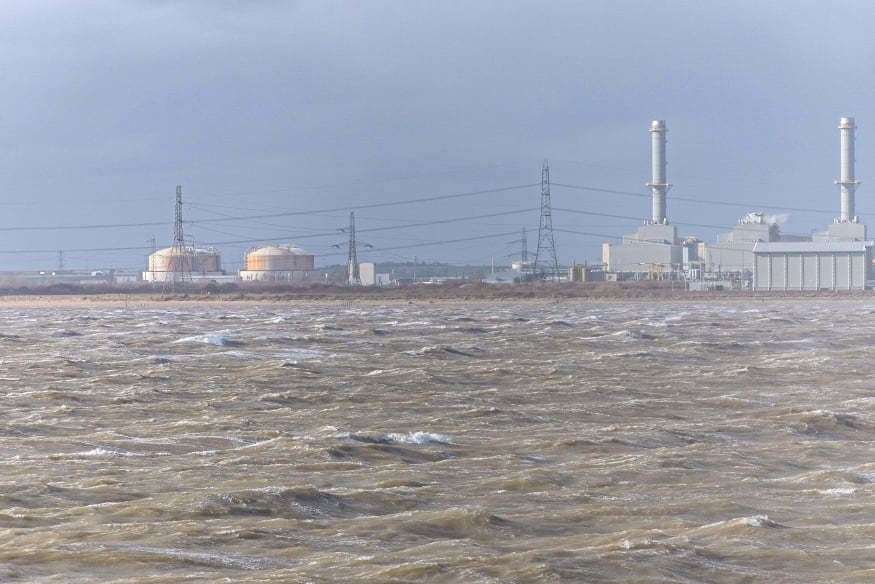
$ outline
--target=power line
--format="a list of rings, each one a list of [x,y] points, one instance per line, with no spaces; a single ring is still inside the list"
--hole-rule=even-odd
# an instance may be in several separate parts
[[[669,199],[700,204],[708,204],[721,206],[740,207],[750,209],[761,209],[785,211],[830,214],[834,214],[836,210],[831,210],[811,208],[779,206],[745,202],[718,201],[673,195],[668,195]],[[638,192],[626,191],[581,185],[574,185],[554,182],[553,185],[564,188],[594,192],[651,199],[652,195]]]
[[[531,212],[537,209],[530,208],[519,210],[468,216],[407,224],[358,229],[358,233],[369,232],[378,232],[452,223],[501,216]],[[300,235],[286,234],[270,237],[205,242],[201,245],[217,246],[262,243],[288,238],[297,240],[337,236],[337,230],[332,230],[319,233],[313,233]],[[142,246],[97,247],[91,248],[67,248],[68,252],[88,253],[126,251],[138,251],[154,249],[150,246]],[[22,249],[4,250],[0,249],[0,254],[33,254],[56,253],[58,249]]]
[[[303,211],[276,212],[267,214],[197,220],[189,223],[221,222],[260,219],[267,219],[279,217],[308,215],[344,211],[349,211],[397,206],[452,199],[492,194],[535,187],[538,183],[519,185],[444,195],[438,195],[393,201],[344,206]]]
[[[398,206],[492,194],[535,187],[538,183],[520,185],[443,195],[437,195],[408,199],[319,209],[303,211],[294,211],[276,212],[256,215],[236,216],[190,220],[184,223],[189,224],[197,224],[269,219],[280,217],[312,215],[335,212]],[[37,226],[12,226],[0,227],[0,232],[37,231],[88,230],[137,227],[150,227],[171,225],[174,223],[163,221],[151,222],[113,223],[101,224]]]
[[[124,223],[106,224],[63,225],[43,226],[12,226],[0,227],[0,232],[37,231],[53,231],[76,230],[88,230],[135,227],[149,227],[173,225],[173,222],[161,221],[153,222]]]
[[[640,221],[640,218],[629,216],[590,211],[566,208],[560,208],[558,207],[554,210],[565,212],[584,215],[610,218],[636,220]],[[720,225],[706,224],[672,221],[673,224],[715,229],[734,229],[734,226]]]
[[[361,229],[357,229],[357,233],[367,233],[389,231],[419,227],[439,225],[488,218],[518,214],[536,211],[536,207],[518,210],[467,216],[398,225],[384,226]],[[337,236],[337,230],[310,234],[296,235],[287,233],[270,237],[229,241],[212,242],[204,245],[230,245],[265,242],[279,239],[292,238],[297,240],[333,236]]]
[[[417,248],[448,244],[506,237],[515,234],[517,231],[493,234],[444,240],[430,241],[421,243],[390,247],[374,248],[370,249],[369,252],[384,251],[389,251],[406,249]],[[345,252],[333,252],[329,253],[317,254],[316,257],[327,257],[347,254]]]

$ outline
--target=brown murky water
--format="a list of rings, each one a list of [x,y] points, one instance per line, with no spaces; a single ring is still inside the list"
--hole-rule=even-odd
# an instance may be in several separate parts
[[[4,309],[0,315],[0,582],[661,582],[875,582],[875,379],[875,303],[807,301],[715,304],[460,303],[365,305],[192,306],[176,310]]]

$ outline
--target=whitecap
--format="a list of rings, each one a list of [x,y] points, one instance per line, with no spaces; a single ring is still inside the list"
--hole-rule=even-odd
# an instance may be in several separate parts
[[[397,443],[422,445],[433,444],[453,444],[453,439],[449,436],[443,434],[417,431],[406,433],[389,433],[384,436],[388,440]]]
[[[230,346],[240,344],[238,341],[235,341],[225,334],[221,333],[209,333],[207,334],[184,337],[174,342],[177,343],[197,343],[208,344],[216,346]]]
[[[829,489],[817,490],[818,494],[833,496],[840,496],[851,495],[856,492],[856,488],[833,488]]]

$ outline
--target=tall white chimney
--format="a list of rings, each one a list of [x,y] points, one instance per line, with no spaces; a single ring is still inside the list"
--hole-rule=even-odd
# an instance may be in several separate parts
[[[851,117],[841,117],[840,122],[840,178],[836,182],[840,187],[841,199],[840,222],[856,222],[855,201],[855,190],[859,182],[855,177],[855,119]]]
[[[657,224],[666,224],[666,193],[670,186],[666,181],[666,136],[667,128],[664,120],[653,120],[650,125],[651,143],[651,159],[652,165],[651,180],[645,185],[650,187],[652,192],[652,213],[651,222]]]

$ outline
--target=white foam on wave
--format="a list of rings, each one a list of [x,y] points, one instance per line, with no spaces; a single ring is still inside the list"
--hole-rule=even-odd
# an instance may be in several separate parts
[[[384,438],[396,443],[421,445],[434,444],[453,444],[453,439],[449,436],[443,434],[418,431],[406,433],[387,433]]]
[[[274,443],[279,441],[281,437],[276,437],[250,443],[246,443],[241,446],[232,447],[228,448],[212,449],[192,452],[193,455],[200,456],[209,456],[221,453],[238,451],[251,449]]]
[[[390,326],[403,327],[424,326],[428,326],[433,325],[431,321],[420,320],[422,321],[417,321],[397,322],[397,321]],[[444,327],[437,327],[440,328],[446,328]]]
[[[96,447],[90,450],[58,455],[55,457],[68,458],[105,458],[128,457],[167,456],[171,454],[167,452],[138,453],[110,447]]]
[[[174,342],[179,344],[188,343],[197,343],[208,344],[216,346],[227,346],[235,342],[225,333],[209,333],[202,335],[195,335],[181,338]]]
[[[775,524],[769,519],[768,515],[756,515],[754,516],[741,518],[737,521],[744,525],[752,527],[769,527]]]
[[[750,516],[740,517],[705,525],[696,529],[702,530],[725,527],[738,526],[742,526],[759,528],[780,527],[780,525],[770,519],[768,515],[761,514]]]
[[[247,570],[258,570],[282,564],[271,558],[266,558],[187,550],[175,548],[167,548],[122,544],[118,544],[105,547],[109,550],[170,559],[198,565]]]
[[[407,350],[403,351],[404,354],[412,356],[421,356],[426,355],[430,353],[439,352],[441,348],[439,346],[432,345],[428,346],[425,346],[419,349],[415,349]]]
[[[851,495],[855,493],[857,489],[853,488],[833,488],[829,489],[824,489],[816,491],[820,494],[831,496],[844,496]]]
[[[138,455],[132,452],[100,447],[96,447],[88,451],[73,453],[73,456],[80,457],[131,457]]]
[[[640,332],[629,329],[623,329],[609,334],[606,336],[615,337],[619,340],[626,342],[626,341],[649,340],[650,335],[645,335]]]

